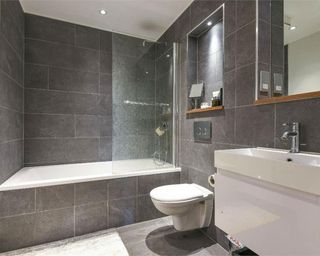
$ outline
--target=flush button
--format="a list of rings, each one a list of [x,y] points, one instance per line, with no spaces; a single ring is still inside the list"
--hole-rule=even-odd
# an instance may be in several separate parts
[[[194,122],[194,139],[195,141],[199,141],[210,142],[211,140],[212,134],[211,122],[207,121],[196,121],[198,122]]]

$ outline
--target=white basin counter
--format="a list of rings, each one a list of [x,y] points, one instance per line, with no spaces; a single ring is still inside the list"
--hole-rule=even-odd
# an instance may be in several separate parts
[[[320,215],[320,156],[316,154],[297,153],[293,154],[283,150],[259,148],[249,148],[245,149],[223,150],[215,151],[215,165],[218,169],[215,179],[215,225],[237,239],[259,255],[264,256],[288,255],[293,256],[313,256],[320,255],[320,223],[318,219]]]
[[[215,167],[246,176],[257,179],[309,193],[317,195],[320,195],[320,155],[316,154],[298,153],[288,153],[288,151],[275,149],[259,148],[247,148],[243,149],[221,150],[215,151]]]

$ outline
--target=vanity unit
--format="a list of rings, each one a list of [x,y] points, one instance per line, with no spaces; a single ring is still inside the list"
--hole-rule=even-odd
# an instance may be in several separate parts
[[[232,236],[260,255],[320,255],[320,224],[318,220],[320,215],[320,155],[303,153],[290,153],[282,150],[262,148],[239,149],[215,151],[215,166],[218,170],[215,179],[215,225]]]

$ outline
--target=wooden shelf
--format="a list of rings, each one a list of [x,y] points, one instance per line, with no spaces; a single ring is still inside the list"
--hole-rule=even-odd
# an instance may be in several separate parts
[[[224,109],[224,106],[217,106],[213,107],[210,107],[202,109],[195,109],[189,110],[185,113],[188,114],[201,113],[213,111],[219,111]]]

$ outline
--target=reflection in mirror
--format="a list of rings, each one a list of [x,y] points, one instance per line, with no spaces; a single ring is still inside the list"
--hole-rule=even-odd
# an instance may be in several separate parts
[[[296,0],[258,0],[259,7],[258,32],[258,55],[256,100],[284,96],[294,96],[290,98],[298,99],[300,94],[306,97],[314,97],[320,90],[320,0],[310,0],[306,1]]]
[[[288,95],[290,95],[307,92],[320,91],[320,0],[314,0],[302,1],[300,0],[284,0],[284,38],[285,52],[284,56],[285,64],[285,70],[287,81],[285,81],[288,87]]]

